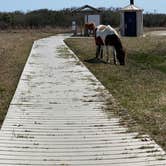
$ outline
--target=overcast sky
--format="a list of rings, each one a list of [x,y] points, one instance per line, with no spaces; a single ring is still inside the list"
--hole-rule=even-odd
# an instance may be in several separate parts
[[[130,0],[0,0],[0,11],[14,11],[19,10],[25,12],[33,10],[47,8],[47,9],[58,10],[65,8],[75,7],[79,7],[87,4],[96,7],[123,7],[129,4]],[[166,0],[135,0],[135,5],[140,7],[144,9],[145,12],[149,12],[166,13]]]

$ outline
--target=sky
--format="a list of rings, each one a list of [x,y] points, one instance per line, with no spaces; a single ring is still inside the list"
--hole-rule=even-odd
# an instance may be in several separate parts
[[[7,12],[19,10],[19,11],[26,12],[34,10],[46,8],[44,9],[59,10],[65,8],[76,7],[80,7],[87,4],[90,5],[92,5],[94,7],[108,7],[106,8],[113,7],[123,7],[128,5],[130,1],[131,0],[0,0],[0,11],[2,12],[6,11]],[[135,0],[135,5],[144,9],[144,12],[166,13],[166,0]]]

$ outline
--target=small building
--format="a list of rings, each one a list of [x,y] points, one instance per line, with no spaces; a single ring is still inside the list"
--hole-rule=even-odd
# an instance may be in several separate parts
[[[130,5],[129,5],[125,7],[120,10],[121,14],[121,18],[120,27],[121,35],[124,36],[138,36],[143,35],[143,9],[140,8],[134,5],[134,0],[130,0]]]
[[[93,7],[89,5],[85,5],[72,11],[73,15],[78,14],[83,16],[84,17],[84,21],[83,24],[82,22],[80,26],[82,31],[83,28],[84,34],[85,36],[87,33],[85,29],[84,30],[84,25],[88,23],[93,23],[91,22],[95,23],[96,26],[100,25],[101,21],[101,14],[100,16],[101,11],[100,10]],[[79,26],[78,24],[78,20],[75,20],[75,21],[77,25],[78,26]]]

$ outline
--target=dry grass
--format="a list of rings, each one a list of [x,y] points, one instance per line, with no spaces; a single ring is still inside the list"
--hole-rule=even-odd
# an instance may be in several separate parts
[[[144,32],[147,33],[145,32],[156,31],[160,31],[164,30],[165,32],[166,28],[166,27],[154,27],[148,28],[150,27],[144,27]]]
[[[0,84],[0,126],[6,114],[7,110],[18,83],[18,81],[22,72],[24,66],[28,57],[30,51],[34,40],[48,36],[53,35],[57,33],[64,32],[64,30],[62,29],[52,29],[48,31],[47,32],[47,28],[42,30],[20,30],[2,31],[0,33]]]
[[[104,86],[108,88],[118,102],[125,108],[127,108],[128,112],[131,116],[141,127],[141,131],[148,133],[166,150],[166,46],[166,38],[162,37],[154,38],[150,36],[135,38],[122,38],[123,43],[127,51],[127,62],[126,66],[117,66],[108,64],[100,63],[89,63],[84,60],[90,59],[95,57],[95,46],[93,38],[72,39],[68,39],[66,42],[84,63],[96,76],[103,84]]]

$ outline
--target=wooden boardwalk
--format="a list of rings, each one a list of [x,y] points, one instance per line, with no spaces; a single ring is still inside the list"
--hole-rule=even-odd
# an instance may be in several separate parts
[[[0,132],[0,166],[30,165],[37,166],[59,166],[63,165],[68,166],[138,166],[166,166],[166,161],[165,152],[152,140],[147,136],[144,138],[139,138],[137,133],[127,133],[128,129],[120,125],[119,119],[112,115],[109,119],[103,110],[106,106],[105,102],[106,98],[113,98],[100,83],[64,44],[63,40],[65,36],[60,35],[39,40],[34,43],[30,56],[23,72],[15,94],[12,101],[7,115]]]

